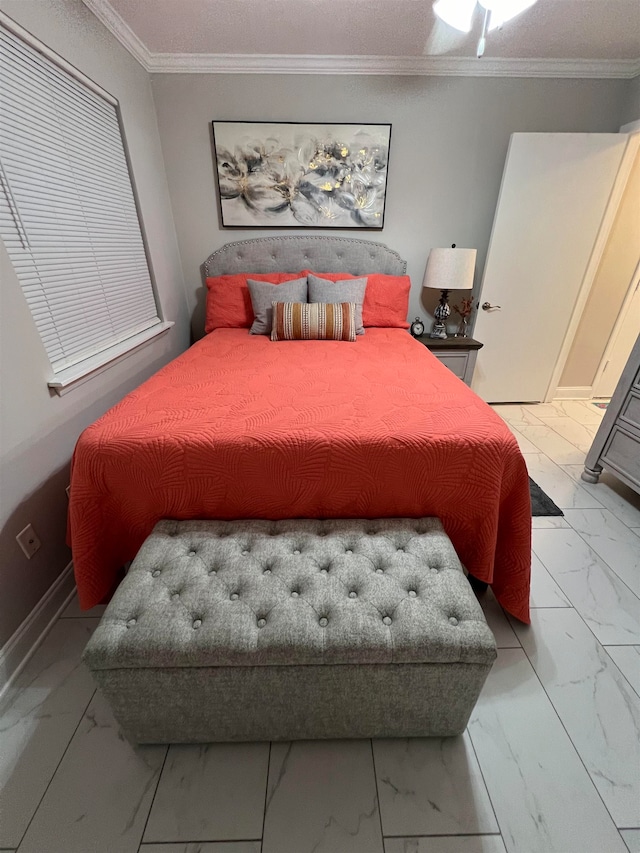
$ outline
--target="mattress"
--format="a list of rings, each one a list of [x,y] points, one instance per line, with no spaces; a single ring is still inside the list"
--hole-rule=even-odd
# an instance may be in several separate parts
[[[251,336],[246,329],[218,329],[204,338],[130,394],[81,435],[73,456],[69,514],[69,532],[81,608],[90,608],[110,595],[117,583],[121,567],[132,558],[159,519],[323,518],[440,517],[465,567],[478,578],[491,584],[498,601],[519,620],[528,623],[531,525],[528,474],[516,440],[498,416],[418,342],[400,329],[370,328],[354,343],[318,341],[271,342],[267,336]]]

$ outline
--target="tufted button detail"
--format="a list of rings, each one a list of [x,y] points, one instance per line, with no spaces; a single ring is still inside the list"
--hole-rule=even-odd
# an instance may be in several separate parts
[[[347,554],[353,554],[353,550],[349,548],[345,550],[346,555]]]
[[[194,556],[196,555],[196,551],[194,550],[190,550],[188,553],[189,556]]]
[[[113,637],[126,644],[131,666],[161,666],[163,651],[153,640],[156,630],[177,638],[178,646],[173,652],[175,666],[202,664],[220,648],[242,649],[246,665],[314,662],[339,666],[354,659],[342,638],[357,631],[368,639],[358,656],[363,665],[375,665],[391,656],[398,662],[429,663],[434,636],[447,652],[441,656],[452,661],[460,657],[459,646],[463,639],[471,649],[476,639],[464,637],[484,628],[481,615],[474,617],[476,603],[462,581],[460,564],[451,548],[443,549],[444,534],[438,520],[426,522],[424,535],[412,531],[420,522],[410,518],[394,521],[372,518],[365,520],[235,521],[162,522],[153,541],[165,556],[139,562],[128,575],[139,587],[118,597]],[[279,623],[285,623],[294,640],[284,648]],[[167,532],[177,523],[180,535],[168,542]],[[118,666],[118,649],[111,645],[111,665]],[[305,559],[289,559],[297,549]],[[198,558],[185,556],[195,550]],[[269,531],[280,534],[269,539]]]
[[[247,556],[250,553],[248,549],[243,549],[241,553],[243,556]]]
[[[397,549],[398,552],[404,552],[405,550],[406,549],[402,546],[399,546]]]
[[[299,549],[295,549],[293,552],[294,555],[300,555],[300,553],[301,553]]]

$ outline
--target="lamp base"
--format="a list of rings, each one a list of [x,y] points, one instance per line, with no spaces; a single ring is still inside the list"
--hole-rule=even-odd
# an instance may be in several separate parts
[[[445,339],[448,337],[445,322],[450,314],[450,307],[448,304],[448,297],[449,293],[448,289],[442,289],[440,300],[434,312],[435,321],[430,334],[431,338]]]

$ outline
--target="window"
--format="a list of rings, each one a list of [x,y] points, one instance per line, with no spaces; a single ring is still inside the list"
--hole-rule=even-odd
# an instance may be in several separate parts
[[[0,26],[0,79],[2,120],[0,124],[0,235],[4,242],[52,366],[54,378],[49,384],[58,391],[173,324],[163,323],[156,302],[122,135],[117,101],[38,42],[15,27]]]

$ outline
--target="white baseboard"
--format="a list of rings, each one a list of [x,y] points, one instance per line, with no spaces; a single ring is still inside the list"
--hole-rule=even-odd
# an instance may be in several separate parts
[[[557,387],[554,394],[554,399],[577,400],[592,399],[592,386],[577,386],[575,387]]]
[[[13,683],[42,642],[57,619],[72,598],[75,590],[75,583],[73,573],[73,564],[69,563],[28,616],[0,650],[0,703],[5,699]]]

